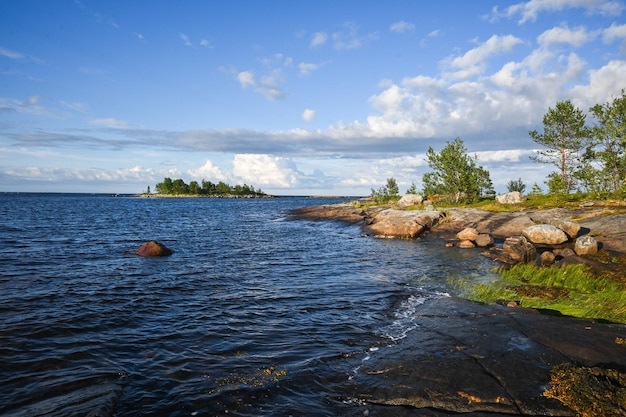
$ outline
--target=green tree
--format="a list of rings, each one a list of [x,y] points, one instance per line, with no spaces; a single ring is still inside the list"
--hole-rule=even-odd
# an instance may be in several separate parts
[[[556,103],[555,108],[550,108],[543,118],[544,133],[533,130],[528,133],[537,144],[544,146],[547,150],[538,150],[536,156],[530,156],[534,162],[554,164],[558,169],[561,180],[563,193],[568,193],[574,188],[576,173],[583,165],[580,153],[586,146],[591,133],[586,124],[586,115],[568,100]]]
[[[531,194],[535,195],[539,195],[543,193],[543,192],[540,186],[535,182],[532,187],[530,193]]]
[[[159,183],[156,184],[155,189],[157,193],[166,194],[171,194],[173,191],[173,182],[171,178],[167,177],[165,177],[163,182]]]
[[[175,194],[187,194],[189,191],[188,185],[181,179],[177,179],[173,181],[172,189],[172,193]]]
[[[507,183],[507,188],[509,192],[517,192],[524,193],[526,186],[520,177],[516,180],[510,180],[508,184]]]
[[[417,189],[416,183],[412,182],[410,187],[407,189],[406,194],[418,194]]]
[[[489,172],[481,166],[477,165],[477,156],[471,157],[467,155],[467,151],[462,140],[458,137],[452,142],[447,142],[445,147],[438,153],[430,146],[427,152],[426,159],[429,166],[435,172],[429,172],[423,175],[424,191],[425,195],[441,194],[452,197],[455,202],[463,200],[471,201],[485,194],[495,194]]]
[[[598,164],[599,168],[590,173],[592,177],[600,181],[604,190],[613,193],[622,193],[626,191],[626,92],[622,89],[620,97],[615,97],[612,101],[601,105],[597,104],[590,109],[597,122],[592,129],[592,139],[586,156]]]
[[[217,184],[216,188],[216,192],[219,194],[230,194],[232,191],[231,187],[227,184],[221,181]]]
[[[200,194],[201,189],[199,183],[196,181],[191,181],[189,184],[188,189],[190,194],[196,195]]]
[[[399,188],[397,182],[394,178],[388,178],[386,185],[382,186],[377,190],[372,189],[372,193],[371,196],[374,201],[378,203],[385,203],[390,201],[399,199]]]
[[[203,179],[201,182],[202,186],[201,189],[203,194],[211,194],[215,192],[215,183],[214,185],[211,181],[207,181]]]

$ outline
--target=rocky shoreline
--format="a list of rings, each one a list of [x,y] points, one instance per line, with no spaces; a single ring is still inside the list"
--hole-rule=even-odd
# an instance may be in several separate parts
[[[395,344],[377,352],[377,359],[365,363],[353,381],[362,401],[370,406],[369,415],[422,416],[442,416],[463,413],[468,416],[573,416],[577,415],[626,416],[626,325],[540,314],[532,309],[479,304],[451,297],[428,302],[418,310],[416,318],[419,329]],[[500,251],[508,239],[521,237],[528,228],[548,219],[576,223],[579,227],[576,235],[559,244],[533,244],[540,252],[567,253],[552,260],[562,263],[585,263],[597,268],[612,267],[574,252],[575,239],[581,236],[592,237],[604,252],[616,256],[626,255],[626,213],[609,209],[602,204],[587,204],[578,208],[526,209],[510,212],[490,212],[478,209],[447,208],[440,210],[408,210],[387,206],[364,206],[352,203],[302,208],[289,212],[296,219],[344,221],[360,226],[365,234],[372,237],[413,239],[428,234],[425,244],[441,244],[461,251],[459,233],[470,228],[493,239],[482,255]],[[553,370],[561,366],[569,366],[587,370],[590,380],[580,394],[593,410],[592,414],[545,395],[547,389],[556,390]]]

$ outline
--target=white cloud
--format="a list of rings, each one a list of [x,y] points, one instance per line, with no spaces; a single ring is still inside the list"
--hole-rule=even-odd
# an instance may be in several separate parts
[[[299,72],[300,76],[308,76],[310,75],[319,68],[319,65],[310,63],[305,63],[303,62],[298,64]]]
[[[483,163],[492,162],[516,162],[520,161],[520,158],[527,158],[535,153],[535,150],[523,149],[510,149],[508,150],[480,151],[471,153],[472,155],[476,155],[479,162]]]
[[[188,173],[191,177],[196,179],[198,181],[201,179],[206,179],[213,182],[226,181],[227,177],[222,170],[211,161],[207,160],[204,165],[196,169],[189,170]]]
[[[610,43],[617,39],[622,39],[626,38],[626,24],[619,25],[613,24],[608,28],[603,31],[603,41],[606,43]]]
[[[2,47],[0,47],[0,56],[16,60],[24,59],[25,55],[19,52],[15,51]]]
[[[209,40],[205,39],[201,39],[200,44],[201,46],[206,48],[213,49],[214,47],[212,43]]]
[[[501,16],[512,17],[517,15],[521,16],[519,22],[521,24],[530,21],[536,21],[540,13],[547,12],[559,12],[571,8],[584,8],[588,14],[598,14],[606,16],[619,16],[624,9],[624,5],[620,1],[606,0],[531,0],[529,1],[520,3],[507,7],[504,12],[499,12],[496,6],[493,11],[494,18]]]
[[[346,50],[357,49],[363,46],[369,42],[378,39],[378,35],[375,33],[370,33],[362,36],[359,32],[359,26],[354,22],[347,22],[343,24],[343,30],[332,33],[333,47],[338,50]]]
[[[403,21],[396,22],[392,24],[391,25],[389,29],[391,32],[400,33],[411,32],[415,29],[415,25],[402,20]]]
[[[313,120],[315,118],[316,112],[313,110],[309,109],[305,109],[302,114],[302,118],[305,122],[309,122]]]
[[[180,38],[183,42],[185,46],[192,46],[192,44],[190,40],[189,36],[184,33],[180,33],[179,36]]]
[[[243,182],[257,186],[281,188],[290,188],[298,185],[298,177],[300,174],[295,165],[290,159],[262,154],[238,154],[234,156],[233,165],[233,174]]]
[[[568,44],[577,47],[579,47],[586,43],[591,41],[597,37],[597,33],[588,33],[585,28],[582,27],[572,30],[566,27],[555,27],[544,32],[538,36],[537,40],[540,45],[547,46],[553,44]]]
[[[93,119],[88,122],[92,125],[104,127],[118,129],[128,129],[134,126],[129,122],[112,118],[100,118],[98,119]]]
[[[323,32],[317,32],[312,35],[310,43],[311,48],[312,47],[318,47],[323,45],[327,42],[329,37],[327,33]]]
[[[237,79],[243,88],[252,87],[257,92],[261,94],[271,101],[285,98],[286,94],[282,89],[280,85],[283,81],[282,73],[280,69],[274,69],[259,80],[256,79],[254,73],[251,71],[242,71],[237,74]]]
[[[240,83],[241,85],[244,89],[252,86],[256,85],[255,77],[253,72],[251,71],[242,71],[237,74],[237,79]]]
[[[470,50],[463,55],[452,59],[451,64],[451,68],[461,68],[461,73],[470,68],[470,72],[458,78],[467,78],[467,74],[476,75],[485,68],[485,60],[492,56],[511,51],[514,47],[523,41],[515,36],[509,35],[502,36],[494,35],[484,43]]]

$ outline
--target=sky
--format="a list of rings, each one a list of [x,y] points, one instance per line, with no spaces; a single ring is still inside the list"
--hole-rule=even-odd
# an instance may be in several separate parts
[[[608,103],[626,88],[626,0],[496,0],[390,1],[350,0],[309,2],[288,0],[127,1],[107,0],[0,0],[0,192],[52,192],[141,193],[166,178],[246,184],[274,195],[368,195],[394,177],[402,193],[414,183],[421,191],[423,174],[430,171],[425,156],[429,146],[438,151],[459,136],[470,154],[489,172],[497,193],[507,192],[507,182],[521,178],[529,190],[535,182],[546,191],[544,180],[556,168],[529,160],[539,147],[529,136],[529,129],[543,131],[542,116],[559,101],[570,100],[586,114],[593,105]]]

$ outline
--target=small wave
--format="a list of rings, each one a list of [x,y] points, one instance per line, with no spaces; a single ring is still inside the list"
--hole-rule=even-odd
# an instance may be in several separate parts
[[[394,318],[391,324],[382,328],[379,332],[382,337],[389,339],[394,343],[406,337],[408,333],[419,327],[415,320],[418,315],[418,308],[430,299],[436,299],[451,296],[447,293],[434,291],[430,292],[423,291],[417,294],[413,294],[401,303],[394,314]]]

